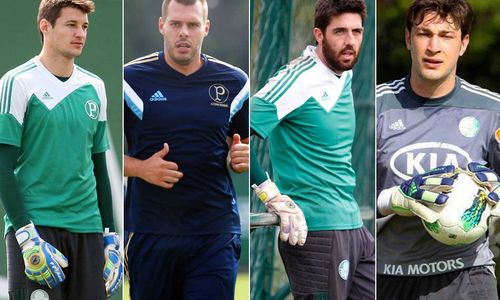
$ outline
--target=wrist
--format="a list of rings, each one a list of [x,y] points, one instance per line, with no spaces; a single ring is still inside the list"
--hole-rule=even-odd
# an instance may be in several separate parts
[[[380,214],[384,216],[390,215],[395,213],[392,207],[391,199],[392,197],[394,192],[396,192],[399,187],[400,186],[395,186],[390,188],[382,190],[377,198],[377,208]]]
[[[16,238],[17,241],[20,246],[23,247],[30,242],[33,238],[38,237],[39,237],[39,235],[33,223],[31,221],[30,223],[18,229],[15,234]]]
[[[127,155],[125,155],[124,158],[124,175],[127,177],[132,177],[143,178],[142,170],[144,169],[144,165],[145,161],[140,159],[135,158]]]
[[[253,184],[252,187],[261,201],[265,203],[278,196],[281,195],[279,189],[276,185],[272,180],[268,178],[268,179],[259,185]]]
[[[235,171],[234,170],[232,166],[231,159],[230,155],[228,154],[226,161],[226,165],[228,169],[229,170]]]

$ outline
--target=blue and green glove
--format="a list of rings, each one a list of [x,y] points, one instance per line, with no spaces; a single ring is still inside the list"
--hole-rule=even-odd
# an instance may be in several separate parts
[[[107,297],[111,297],[111,296],[120,286],[122,281],[123,275],[123,265],[122,260],[120,255],[119,238],[118,234],[114,232],[109,232],[107,227],[103,235],[104,241],[104,251],[105,261],[103,275],[105,281],[105,285]]]
[[[485,186],[489,191],[487,198],[488,202],[492,205],[491,214],[493,216],[500,217],[500,205],[498,204],[500,200],[500,178],[494,171],[490,169],[485,166],[475,162],[470,162],[467,167],[467,173],[469,173],[476,182],[482,186]]]
[[[439,218],[439,214],[426,205],[444,205],[449,197],[444,193],[450,191],[453,187],[455,171],[455,167],[451,165],[431,169],[431,171],[418,175],[404,182],[399,186],[391,188],[390,205],[391,209],[397,214],[403,216],[417,216],[430,223],[434,222]]]
[[[36,282],[41,285],[47,286],[52,289],[56,287],[66,279],[62,268],[68,267],[68,261],[64,255],[50,244],[44,241],[39,235],[33,223],[30,223],[16,231],[16,238],[22,250],[22,254],[25,265],[25,273],[29,279]]]

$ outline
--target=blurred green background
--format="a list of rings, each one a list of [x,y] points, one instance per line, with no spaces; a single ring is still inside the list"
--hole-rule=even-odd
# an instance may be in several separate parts
[[[312,32],[314,15],[315,0],[251,0],[251,88],[252,94],[259,90],[280,67],[300,55],[307,45],[316,45]],[[366,0],[368,15],[364,25],[364,36],[360,57],[353,71],[353,90],[356,115],[356,133],[352,153],[352,163],[357,175],[356,182],[355,196],[360,207],[365,226],[373,233],[374,229],[375,170],[374,111],[375,57],[375,0]],[[251,234],[251,299],[266,300],[291,299],[288,280],[276,247],[276,228],[257,228]],[[252,137],[252,150],[255,150],[259,160],[264,169],[270,172],[271,168],[267,148],[267,141]],[[257,212],[264,210],[259,200],[253,195],[251,203],[251,212]]]
[[[209,35],[204,40],[202,52],[238,67],[248,74],[249,70],[248,29],[248,0],[235,1],[223,0],[208,0],[209,11],[208,16],[211,22]],[[139,0],[126,0],[124,4],[124,62],[126,63],[134,59],[163,49],[163,38],[158,30],[158,18],[160,17],[162,0],[143,1]],[[249,259],[248,243],[249,237],[249,226],[248,222],[249,202],[248,198],[249,188],[248,173],[233,176],[233,181],[236,189],[242,229],[242,249],[237,282],[236,299],[248,299],[249,295],[248,271]]]
[[[122,138],[122,20],[122,0],[94,0],[96,4],[96,12],[90,15],[89,20],[90,25],[86,44],[82,56],[76,59],[76,64],[102,78],[106,85],[108,102],[108,121],[112,145],[112,150],[108,152],[108,167],[113,193],[115,218],[118,228],[122,228],[122,185],[121,168]],[[27,0],[19,1],[9,0],[0,2],[0,15],[1,19],[0,34],[2,41],[0,60],[0,72],[2,76],[9,70],[27,61],[39,53],[41,49],[41,45],[36,18],[40,0]],[[1,240],[0,245],[0,300],[7,299],[5,244]],[[111,300],[122,299],[122,293],[117,293]],[[3,209],[0,204],[0,216],[4,214]]]
[[[473,84],[499,92],[498,84],[500,77],[500,34],[500,0],[469,0],[474,12],[474,20],[470,37],[470,42],[464,55],[460,58],[457,72],[459,76]],[[404,36],[404,31],[406,12],[412,1],[408,0],[377,0],[377,83],[383,83],[387,81],[401,78],[409,72],[411,63],[409,52],[405,47]]]

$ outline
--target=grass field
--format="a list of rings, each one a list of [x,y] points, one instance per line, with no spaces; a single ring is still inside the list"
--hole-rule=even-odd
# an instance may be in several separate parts
[[[249,277],[248,273],[238,273],[236,285],[236,291],[235,300],[248,300],[249,298]],[[128,291],[128,281],[124,281],[124,300],[130,300],[129,294]]]

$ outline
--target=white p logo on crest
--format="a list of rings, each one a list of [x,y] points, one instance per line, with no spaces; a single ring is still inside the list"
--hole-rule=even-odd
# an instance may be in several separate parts
[[[88,100],[85,104],[85,110],[88,116],[92,119],[97,119],[99,115],[99,107],[96,102],[92,100]]]
[[[218,103],[223,103],[227,101],[229,94],[228,90],[226,89],[224,85],[220,84],[214,84],[210,86],[209,91],[209,95],[213,101],[217,102]]]

